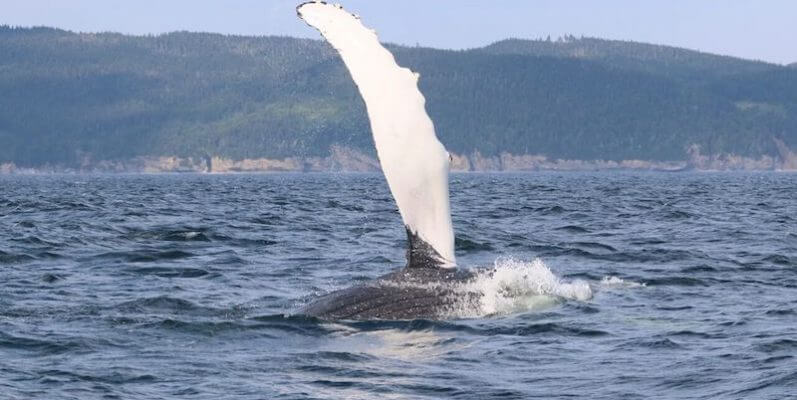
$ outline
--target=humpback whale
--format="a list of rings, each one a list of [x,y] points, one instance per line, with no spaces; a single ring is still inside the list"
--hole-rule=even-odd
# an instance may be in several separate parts
[[[373,281],[330,293],[317,299],[301,309],[298,313],[325,319],[383,319],[444,318],[464,304],[479,301],[479,293],[458,290],[474,275],[457,267],[454,252],[454,237],[450,210],[448,180],[450,155],[436,136],[433,123],[425,110],[425,99],[418,87],[419,74],[397,64],[392,54],[381,45],[375,32],[362,24],[359,17],[344,10],[341,6],[319,1],[300,4],[297,8],[298,16],[317,30],[339,54],[364,100],[379,161],[392,195],[396,202],[407,233],[406,266]]]

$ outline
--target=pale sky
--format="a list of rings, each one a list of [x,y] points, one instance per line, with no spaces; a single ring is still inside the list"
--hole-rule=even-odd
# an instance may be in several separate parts
[[[670,45],[714,53],[781,63],[797,62],[797,0],[339,0],[348,10],[360,14],[364,22],[377,30],[383,42],[457,49],[479,47],[507,37],[527,38],[556,37],[568,34]],[[276,35],[321,38],[295,16],[295,0],[0,0],[0,24],[16,26],[51,26],[81,32],[112,31],[133,34],[154,34],[181,30],[250,35]]]

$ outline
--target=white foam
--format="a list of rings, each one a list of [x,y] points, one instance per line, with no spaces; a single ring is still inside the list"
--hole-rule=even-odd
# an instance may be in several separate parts
[[[614,276],[607,276],[601,279],[600,286],[603,288],[624,288],[645,287],[647,284],[631,281],[625,280],[621,278]]]
[[[468,282],[461,285],[456,291],[463,294],[471,293],[481,295],[477,302],[463,302],[460,307],[451,311],[454,317],[479,317],[489,315],[502,315],[550,307],[564,299],[569,300],[587,301],[593,297],[593,291],[587,282],[580,280],[570,282],[564,281],[558,277],[539,259],[535,259],[530,262],[517,260],[512,258],[498,258],[492,268],[476,272],[476,277]]]

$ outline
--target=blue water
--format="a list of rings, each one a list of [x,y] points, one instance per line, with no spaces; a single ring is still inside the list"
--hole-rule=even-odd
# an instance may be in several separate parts
[[[403,264],[405,238],[401,220],[380,174],[0,176],[0,399],[186,398],[197,399],[590,398],[737,398],[784,399],[797,397],[797,174],[532,173],[528,174],[465,174],[452,176],[452,207],[460,267],[494,272],[481,282],[485,305],[448,321],[324,322],[291,314],[315,296],[387,273]]]

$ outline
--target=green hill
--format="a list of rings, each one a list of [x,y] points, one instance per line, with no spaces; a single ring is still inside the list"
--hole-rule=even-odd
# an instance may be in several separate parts
[[[319,41],[281,37],[248,37],[182,32],[145,37],[114,34],[79,34],[55,29],[0,27],[0,163],[12,162],[19,166],[78,165],[88,160],[125,159],[140,156],[223,157],[232,159],[325,156],[336,143],[373,154],[365,109],[341,61],[327,45]],[[747,157],[778,156],[777,140],[797,149],[797,69],[668,47],[628,42],[569,38],[558,41],[505,40],[480,49],[457,51],[391,46],[399,62],[421,73],[421,87],[443,143],[457,154],[543,154],[554,158],[623,160],[684,160],[687,148],[696,144],[709,154],[732,153]]]
[[[555,41],[547,40],[531,40],[509,39],[497,42],[478,50],[495,54],[517,54],[544,57],[570,58],[595,61],[605,65],[624,70],[632,70],[646,72],[661,76],[691,80],[711,79],[725,76],[760,72],[772,69],[773,64],[705,53],[675,47],[624,41],[616,41],[591,38],[577,38],[569,36]]]

